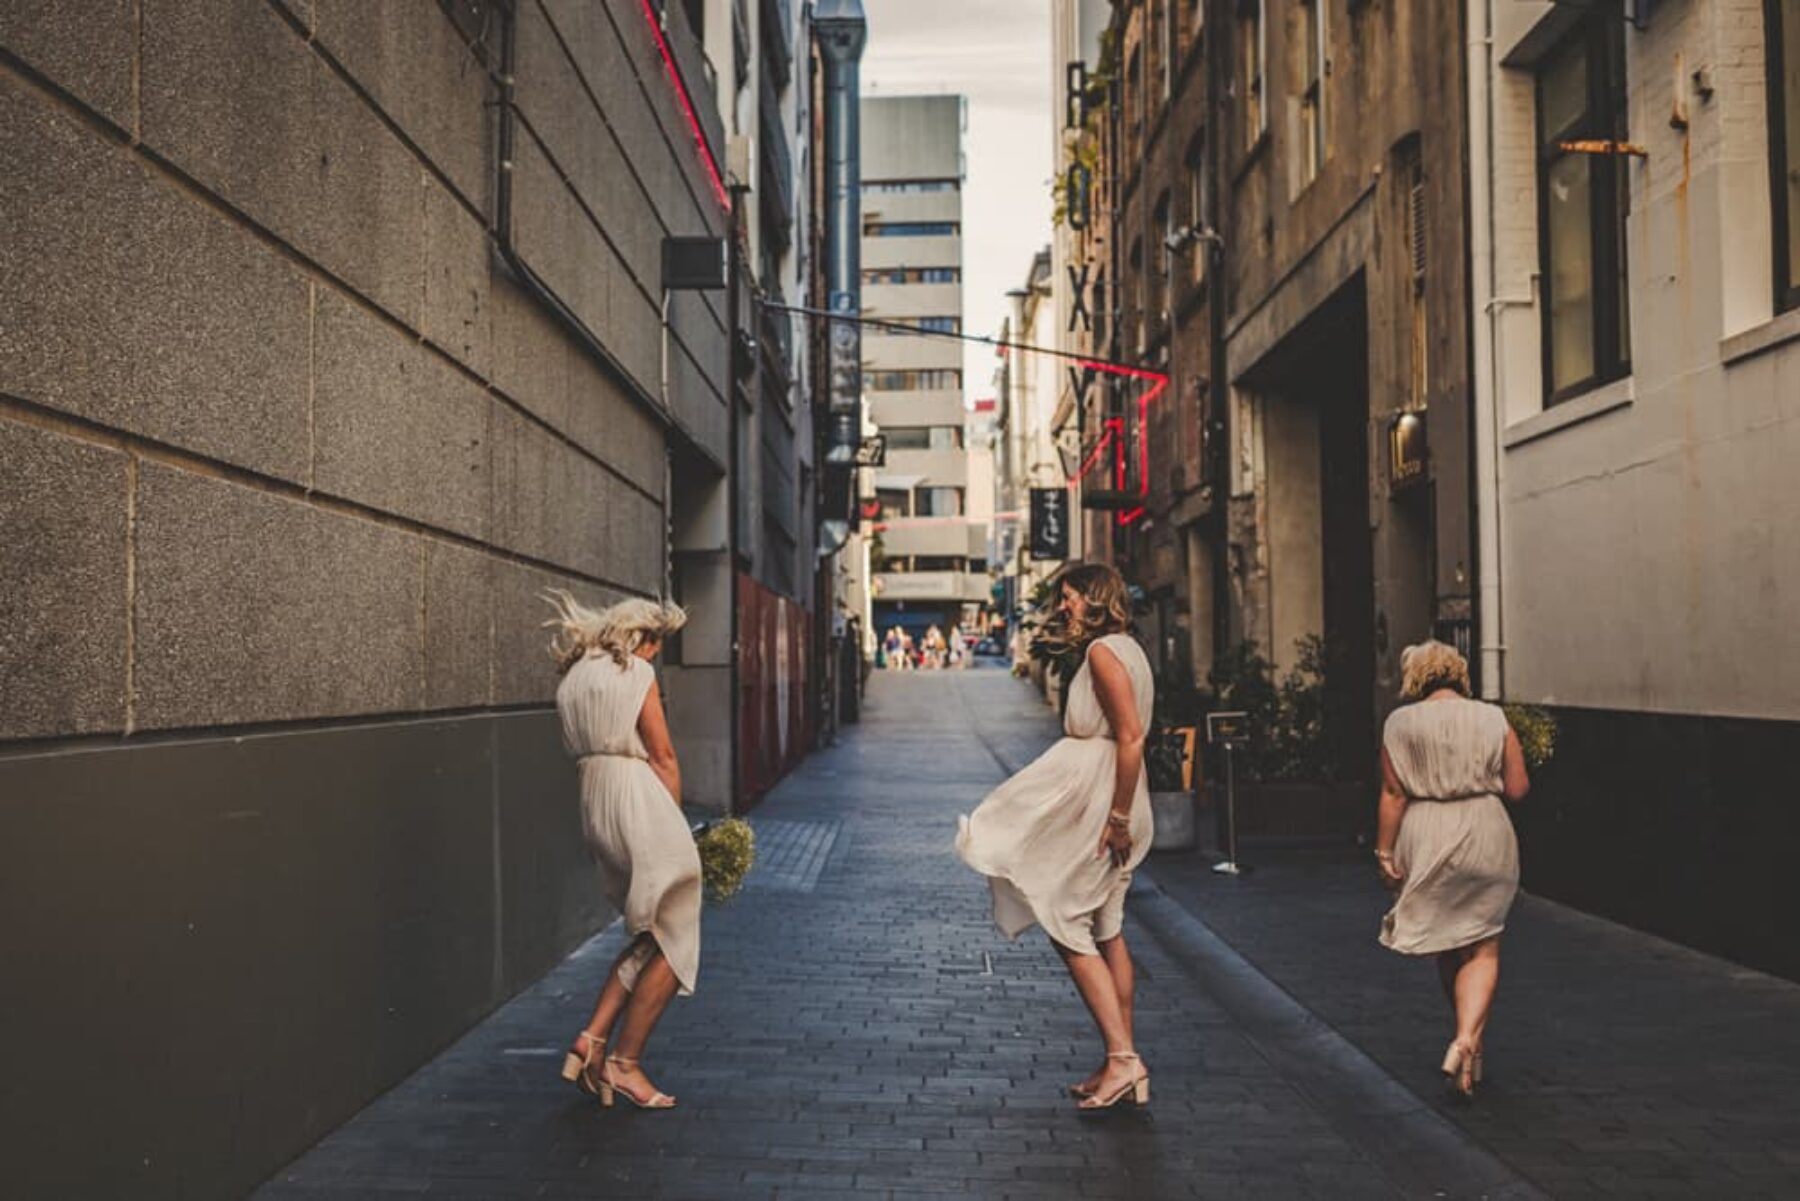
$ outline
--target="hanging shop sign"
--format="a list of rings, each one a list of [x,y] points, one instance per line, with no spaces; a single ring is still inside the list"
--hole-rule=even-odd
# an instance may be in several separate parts
[[[1401,488],[1423,481],[1426,477],[1429,454],[1425,415],[1418,412],[1404,412],[1394,416],[1389,423],[1389,470],[1390,488]]]
[[[1030,495],[1030,554],[1035,561],[1063,561],[1069,557],[1070,522],[1068,490],[1061,487],[1032,488]]]

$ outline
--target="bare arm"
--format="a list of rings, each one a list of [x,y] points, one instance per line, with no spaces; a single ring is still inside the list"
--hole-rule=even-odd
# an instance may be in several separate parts
[[[646,749],[650,766],[679,807],[681,801],[681,786],[679,764],[670,736],[658,685],[653,679],[638,718],[637,729]]]
[[[1507,802],[1514,803],[1522,800],[1529,794],[1531,786],[1520,742],[1515,731],[1509,725],[1506,731],[1503,754],[1502,795]]]
[[[1138,712],[1129,674],[1120,660],[1108,647],[1096,646],[1090,651],[1089,660],[1096,697],[1112,731],[1116,747],[1116,771],[1110,818],[1102,835],[1100,855],[1111,854],[1116,863],[1123,864],[1127,860],[1131,846],[1128,830],[1122,821],[1130,812],[1144,763],[1145,731],[1142,717]]]
[[[1400,876],[1389,860],[1395,847],[1408,799],[1398,779],[1385,746],[1380,752],[1380,766],[1382,781],[1378,812],[1378,825],[1376,843],[1376,853],[1384,878],[1396,883]]]

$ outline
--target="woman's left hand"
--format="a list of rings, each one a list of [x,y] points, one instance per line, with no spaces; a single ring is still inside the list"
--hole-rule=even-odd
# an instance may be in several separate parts
[[[1127,863],[1133,846],[1133,842],[1128,827],[1108,821],[1103,831],[1097,858],[1110,858],[1114,866],[1121,867]]]

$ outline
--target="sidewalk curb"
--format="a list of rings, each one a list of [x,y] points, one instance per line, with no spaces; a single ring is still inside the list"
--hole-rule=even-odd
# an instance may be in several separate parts
[[[1366,1151],[1409,1198],[1481,1197],[1497,1201],[1548,1201],[1548,1195],[1480,1145],[1258,969],[1140,870],[1131,893],[1131,914],[1222,1007],[1285,1081],[1306,1095],[1347,1138]]]

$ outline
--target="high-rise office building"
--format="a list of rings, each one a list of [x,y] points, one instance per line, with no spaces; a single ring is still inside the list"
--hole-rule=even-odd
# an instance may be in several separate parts
[[[986,498],[972,495],[963,372],[963,343],[946,335],[962,333],[962,210],[964,99],[958,95],[867,98],[862,103],[862,293],[864,314],[878,322],[864,329],[865,398],[870,418],[886,442],[886,462],[873,479],[880,515],[871,548],[874,628],[879,632],[899,623],[918,635],[935,623],[946,631],[988,600]]]

